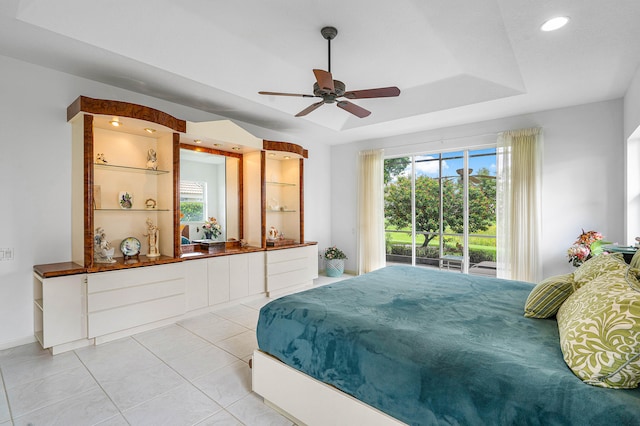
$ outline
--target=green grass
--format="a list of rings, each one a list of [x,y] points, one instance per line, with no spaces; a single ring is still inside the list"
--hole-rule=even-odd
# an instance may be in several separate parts
[[[487,251],[495,253],[496,251],[496,238],[484,238],[471,236],[469,239],[469,249],[473,249]],[[388,241],[393,244],[411,245],[412,241],[411,240],[410,228],[405,228],[401,230],[407,232],[387,232],[390,236]],[[476,233],[480,235],[496,236],[496,225],[492,225],[488,230]],[[437,247],[439,244],[439,237],[436,237],[431,240],[429,244],[430,247]],[[416,238],[416,245],[421,246],[424,240],[424,236],[418,235]],[[450,237],[445,236],[445,239],[451,239],[452,241],[461,240],[461,237],[449,236]],[[395,229],[389,226],[388,230],[393,230]]]

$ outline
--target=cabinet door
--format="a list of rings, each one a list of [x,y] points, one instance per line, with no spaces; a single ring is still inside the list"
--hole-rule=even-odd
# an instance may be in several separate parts
[[[43,333],[43,347],[48,348],[53,346],[71,342],[87,337],[86,304],[86,289],[85,274],[43,279],[42,283]]]
[[[246,255],[248,258],[248,287],[249,295],[255,295],[265,293],[266,289],[265,284],[265,276],[266,272],[265,267],[265,252],[258,252],[256,253],[251,253]]]
[[[207,259],[201,259],[199,260],[190,260],[185,262],[186,276],[186,294],[187,312],[201,308],[207,307],[209,301],[208,274]]]
[[[219,304],[230,300],[230,289],[229,285],[230,281],[229,260],[230,256],[223,256],[208,259],[208,272],[209,294],[209,305]]]
[[[247,254],[237,255],[229,256],[229,267],[230,273],[229,282],[230,288],[229,290],[230,300],[234,300],[240,298],[248,296],[249,292],[248,278],[249,276],[248,270],[249,264],[248,259],[249,259]]]

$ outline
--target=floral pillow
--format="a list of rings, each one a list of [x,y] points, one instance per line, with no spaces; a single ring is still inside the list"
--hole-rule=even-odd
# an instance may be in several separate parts
[[[593,257],[575,270],[574,275],[574,280],[576,285],[576,289],[580,288],[599,276],[612,271],[625,270],[629,267],[625,262],[622,253],[616,253],[614,254],[604,254]]]
[[[554,316],[563,303],[575,290],[575,284],[572,273],[549,277],[537,284],[526,299],[524,316],[532,318],[549,318]]]
[[[558,310],[557,316],[561,347],[564,360],[574,373],[584,382],[595,386],[609,388],[637,388],[640,381],[640,283],[636,277],[637,269],[628,268],[613,271],[598,277],[572,294]]]

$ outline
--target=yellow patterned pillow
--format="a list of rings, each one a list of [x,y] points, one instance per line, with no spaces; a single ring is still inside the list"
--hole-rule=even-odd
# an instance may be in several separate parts
[[[553,317],[564,302],[575,290],[575,285],[572,272],[568,274],[560,275],[550,277],[542,281],[533,288],[526,301],[524,316],[532,318],[548,318]]]
[[[603,274],[617,270],[625,270],[628,266],[625,262],[622,253],[616,253],[614,254],[604,254],[593,257],[575,270],[574,275],[574,279],[577,289],[583,286],[592,280]]]
[[[636,277],[637,270],[628,267],[626,270],[617,270],[598,277],[571,295],[562,305],[557,314],[561,348],[565,362],[577,376],[586,383],[596,386],[608,388],[637,388],[640,381],[640,283]]]

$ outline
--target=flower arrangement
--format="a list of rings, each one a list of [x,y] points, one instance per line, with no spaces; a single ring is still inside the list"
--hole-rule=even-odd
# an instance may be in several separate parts
[[[339,259],[347,259],[347,257],[343,251],[334,246],[331,247],[327,248],[324,253],[324,258],[328,260]]]
[[[221,233],[221,225],[217,221],[216,217],[210,217],[203,225],[202,229],[203,229],[204,234],[207,239],[213,239],[218,237]]]
[[[603,239],[604,238],[602,234],[596,231],[584,231],[584,228],[572,246],[568,249],[567,254],[569,261],[573,266],[577,267],[581,265],[590,258],[603,253],[602,245],[607,244]]]

